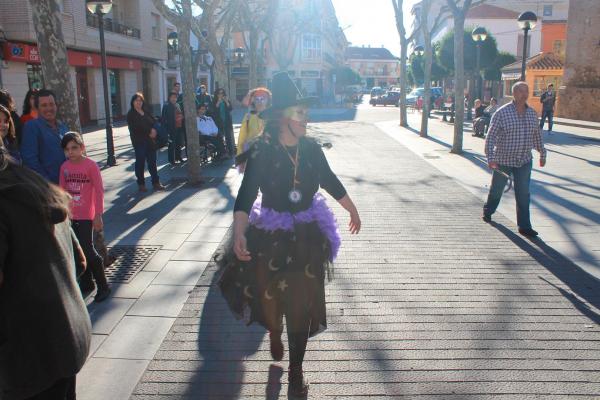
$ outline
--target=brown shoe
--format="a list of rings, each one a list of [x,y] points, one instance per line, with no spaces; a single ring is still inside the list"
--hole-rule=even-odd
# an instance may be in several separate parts
[[[301,366],[297,366],[293,367],[290,366],[288,373],[288,396],[291,396],[301,398],[305,398],[308,393],[309,386],[308,382],[304,378],[302,368]]]
[[[270,349],[271,355],[274,361],[281,361],[283,357],[284,349],[281,337],[282,331],[276,332],[269,331],[270,343]]]
[[[143,193],[147,192],[147,189],[145,185],[138,185],[138,191]]]
[[[166,190],[166,187],[159,183],[154,183],[153,185],[153,189],[156,191],[162,191]]]

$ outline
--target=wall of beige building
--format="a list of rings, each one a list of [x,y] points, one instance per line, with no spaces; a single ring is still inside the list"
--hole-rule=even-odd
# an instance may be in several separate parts
[[[139,29],[139,38],[105,30],[107,55],[136,61],[136,66],[142,65],[140,69],[115,69],[119,81],[117,101],[119,105],[116,114],[126,114],[129,107],[129,100],[134,93],[143,89],[143,77],[146,73],[146,101],[157,108],[161,105],[166,95],[164,67],[164,61],[167,57],[166,33],[165,22],[154,7],[151,0],[114,0],[113,12],[107,16],[130,28]],[[99,54],[99,30],[88,24],[88,16],[84,0],[62,0],[63,32],[68,49],[91,54]],[[21,2],[19,7],[14,7],[14,0],[0,0],[0,23],[9,42],[35,46],[36,39],[29,2],[25,1]],[[3,86],[9,90],[14,97],[20,111],[24,96],[29,88],[29,81],[27,73],[28,66],[27,62],[8,61],[3,62],[2,69]],[[88,98],[86,102],[90,120],[102,122],[105,116],[101,69],[97,66],[82,67],[86,70]],[[76,67],[70,67],[71,78],[77,88]]]
[[[569,10],[569,20],[567,26],[567,41],[563,85],[559,90],[559,116],[568,118],[593,121],[600,121],[600,44],[598,40],[600,36],[600,0],[578,0],[571,2]]]

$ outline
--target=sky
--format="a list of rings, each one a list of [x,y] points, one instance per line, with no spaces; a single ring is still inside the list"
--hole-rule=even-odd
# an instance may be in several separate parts
[[[396,29],[394,11],[390,0],[332,0],[333,2],[340,25],[346,34],[347,40],[351,42],[353,46],[371,45],[371,47],[380,47],[383,45],[395,55],[399,57],[400,51],[399,37]],[[405,26],[410,27],[410,7],[419,0],[405,0],[404,11],[405,9]]]

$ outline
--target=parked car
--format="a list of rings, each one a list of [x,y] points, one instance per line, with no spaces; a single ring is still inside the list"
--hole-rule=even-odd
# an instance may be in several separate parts
[[[370,94],[371,99],[375,97],[378,97],[384,94],[386,92],[380,87],[376,86],[371,89]]]
[[[408,94],[406,99],[407,105],[411,106],[415,106],[419,97],[424,97],[424,88],[420,87],[414,89]],[[435,102],[438,97],[443,96],[443,89],[440,87],[432,87],[431,90],[432,100],[435,104]]]
[[[399,96],[400,98],[400,92],[396,91],[388,91],[388,92],[380,96],[373,98],[371,98],[370,103],[373,106],[381,105],[385,106],[390,105],[398,106]]]

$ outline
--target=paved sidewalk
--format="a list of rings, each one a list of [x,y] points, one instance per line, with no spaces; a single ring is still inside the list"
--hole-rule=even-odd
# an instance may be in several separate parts
[[[138,193],[133,170],[134,157],[127,127],[115,128],[115,143],[118,165],[102,171],[106,192],[105,201],[106,211],[104,217],[106,238],[109,245],[160,246],[159,250],[130,283],[112,284],[113,294],[103,304],[91,303],[88,308],[92,322],[93,337],[90,358],[78,376],[78,400],[108,399],[113,400],[128,399],[134,388],[171,327],[232,221],[231,210],[239,177],[237,171],[230,168],[230,164],[222,164],[205,168],[203,174],[210,182],[198,188],[185,186],[185,166],[170,167],[166,162],[166,154],[164,148],[159,154],[159,176],[168,189],[164,192]],[[105,155],[104,131],[96,131],[84,135],[89,155],[103,166]]]
[[[334,170],[340,175],[361,212],[364,230],[355,238],[343,231],[344,241],[336,266],[335,280],[327,286],[329,329],[309,342],[305,368],[311,382],[310,399],[381,399],[404,398],[447,399],[551,399],[596,398],[600,390],[600,284],[541,240],[528,241],[516,234],[513,222],[499,214],[491,225],[480,222],[481,200],[415,154],[368,123],[351,121],[312,125],[313,133],[334,144],[328,155]],[[272,363],[263,331],[255,327],[247,328],[233,319],[215,286],[219,271],[208,265],[136,387],[132,399],[285,399],[287,362]],[[334,204],[342,228],[348,224],[348,217]]]
[[[538,166],[539,155],[534,151],[534,164],[531,187],[531,210],[533,227],[540,232],[543,240],[600,280],[600,142],[589,135],[598,132],[574,128],[560,128],[553,135],[543,134],[549,161],[543,169]],[[459,156],[449,153],[453,138],[453,125],[430,119],[430,139],[423,139],[413,130],[400,128],[396,120],[376,124],[397,141],[406,146],[427,162],[462,185],[481,200],[481,205],[486,200],[491,180],[491,175],[484,152],[484,140],[472,137],[470,126],[464,130],[464,154]],[[503,196],[499,211],[516,224],[514,190]],[[409,121],[414,128],[420,126],[420,114],[412,114]]]

